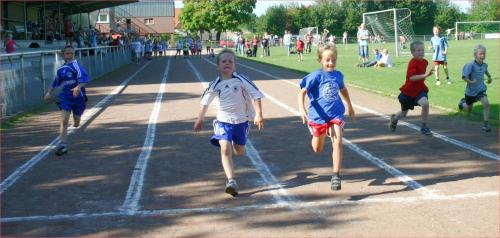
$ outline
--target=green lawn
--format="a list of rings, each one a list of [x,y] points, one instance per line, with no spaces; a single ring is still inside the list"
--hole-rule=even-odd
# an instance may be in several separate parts
[[[473,58],[473,49],[475,45],[480,43],[486,46],[487,50],[486,62],[488,63],[489,71],[494,81],[489,85],[487,93],[490,102],[491,114],[490,120],[492,125],[498,126],[499,82],[499,40],[474,40],[472,41],[449,41],[448,64],[450,76],[453,84],[449,85],[445,83],[440,86],[435,85],[434,75],[428,78],[426,84],[429,88],[429,100],[432,106],[443,108],[449,111],[449,116],[466,116],[457,112],[457,106],[459,99],[463,97],[466,83],[461,78],[461,72],[464,64],[470,62]],[[345,82],[349,85],[369,89],[388,96],[395,97],[399,94],[399,87],[404,84],[407,64],[410,58],[410,55],[405,56],[395,57],[394,44],[378,44],[370,45],[370,56],[373,60],[373,48],[388,48],[390,53],[393,56],[394,68],[358,68],[357,45],[351,44],[346,46],[338,45],[338,56],[337,69],[341,71],[345,76]],[[313,47],[313,54],[305,54],[303,62],[297,62],[297,55],[293,55],[287,56],[284,47],[275,47],[271,49],[271,57],[257,58],[250,59],[279,66],[304,73],[304,75],[317,69],[321,66],[317,61],[317,55]],[[482,107],[480,103],[476,103],[471,114],[468,118],[472,120],[482,121]],[[440,66],[440,77],[443,83],[445,78],[442,66]],[[430,51],[428,51],[427,59],[432,66],[432,63]],[[427,50],[429,42],[425,42]],[[260,47],[257,55],[261,54]]]

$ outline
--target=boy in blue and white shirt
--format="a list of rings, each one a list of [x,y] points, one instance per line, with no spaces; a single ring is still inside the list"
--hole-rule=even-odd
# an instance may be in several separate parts
[[[447,65],[448,42],[446,37],[440,35],[441,29],[439,26],[433,26],[433,32],[434,36],[430,39],[431,45],[430,47],[433,51],[433,57],[432,57],[434,64],[434,71],[437,87],[441,84],[439,77],[439,65],[443,65],[443,68],[446,76],[447,84],[451,84],[449,77]]]
[[[53,90],[60,87],[61,91],[57,96],[59,100],[58,105],[61,111],[60,144],[56,151],[56,155],[60,156],[66,154],[68,151],[67,138],[67,133],[69,117],[73,112],[74,127],[78,127],[80,124],[81,117],[86,107],[87,97],[85,91],[85,86],[89,81],[88,75],[86,71],[74,58],[74,48],[71,46],[67,46],[62,49],[63,58],[65,62],[58,70],[55,78],[45,96],[45,100],[50,100]]]
[[[261,100],[264,96],[254,84],[245,76],[234,72],[236,56],[232,50],[225,48],[221,52],[216,58],[219,75],[209,86],[203,94],[201,100],[202,108],[193,129],[197,132],[202,130],[203,126],[203,121],[209,104],[217,97],[219,102],[217,114],[217,119],[213,121],[214,130],[214,134],[211,139],[211,143],[216,146],[220,147],[221,158],[223,167],[228,180],[226,185],[225,192],[233,196],[238,195],[238,187],[235,179],[232,156],[233,147],[237,155],[245,155],[245,146],[249,130],[249,120],[253,119],[259,130],[264,126],[262,111]],[[254,112],[251,99],[255,107]]]
[[[488,65],[484,61],[486,57],[486,48],[482,45],[477,45],[474,49],[474,55],[475,59],[471,62],[464,65],[462,73],[462,79],[468,83],[465,90],[465,98],[461,99],[458,105],[459,109],[461,110],[465,109],[468,115],[470,113],[474,102],[480,101],[483,107],[483,116],[484,122],[482,130],[486,132],[491,132],[488,122],[490,114],[489,107],[489,103],[486,92],[487,88],[485,84],[484,75],[488,77],[487,83],[490,84],[492,81],[491,75],[488,71]]]

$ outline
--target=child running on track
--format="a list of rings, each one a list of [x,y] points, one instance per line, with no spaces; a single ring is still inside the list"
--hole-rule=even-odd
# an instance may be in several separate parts
[[[459,109],[461,110],[465,109],[468,115],[470,113],[474,102],[480,101],[483,107],[483,116],[484,122],[482,130],[489,133],[491,129],[488,122],[490,115],[489,103],[486,92],[487,88],[484,82],[484,75],[486,74],[488,78],[487,82],[489,85],[492,81],[491,75],[488,71],[488,65],[484,61],[486,57],[486,48],[482,45],[477,45],[474,49],[474,57],[475,59],[471,62],[464,65],[462,72],[462,79],[468,83],[465,90],[465,98],[461,99],[458,105]]]
[[[210,141],[215,146],[220,147],[222,165],[225,173],[228,180],[225,188],[225,192],[233,196],[238,195],[238,186],[235,177],[233,165],[232,154],[233,149],[237,155],[245,155],[245,144],[248,136],[249,128],[249,120],[254,119],[254,124],[257,125],[259,130],[264,127],[264,122],[262,112],[261,100],[264,96],[255,85],[245,76],[235,72],[236,56],[232,50],[225,48],[220,52],[216,58],[219,75],[215,80],[211,82],[203,94],[201,100],[202,107],[197,120],[194,125],[194,131],[197,132],[202,130],[204,118],[209,105],[217,96],[219,104],[217,114],[217,119],[213,121],[214,133]],[[255,112],[250,98],[254,100]]]
[[[451,81],[449,79],[448,69],[447,65],[447,61],[448,43],[446,37],[440,35],[441,29],[439,26],[433,26],[433,32],[434,36],[430,39],[431,45],[430,47],[433,51],[433,57],[432,57],[434,64],[434,71],[437,87],[441,84],[439,77],[439,65],[443,65],[443,68],[446,76],[447,84],[451,84]]]
[[[415,106],[422,106],[421,116],[422,120],[421,133],[428,136],[432,135],[431,131],[427,126],[427,119],[429,112],[428,89],[424,82],[426,78],[432,74],[434,68],[430,68],[428,72],[425,71],[428,65],[428,61],[424,57],[425,52],[424,47],[424,43],[420,41],[415,41],[410,44],[410,49],[413,57],[408,64],[405,84],[400,89],[401,92],[398,97],[401,106],[401,110],[395,114],[391,115],[389,126],[390,131],[395,131],[399,119],[406,117],[408,110],[413,110]]]
[[[355,113],[352,106],[348,91],[344,84],[344,75],[339,71],[335,70],[337,61],[337,50],[335,45],[330,43],[326,43],[318,47],[318,60],[322,67],[303,78],[300,84],[301,89],[298,95],[298,100],[299,108],[303,123],[307,122],[312,136],[312,148],[315,153],[321,153],[324,146],[325,137],[329,136],[333,146],[333,151],[332,155],[333,163],[333,175],[331,181],[331,190],[341,190],[341,180],[340,175],[343,156],[343,149],[342,144],[345,108],[344,103],[347,105],[347,112],[349,116],[354,117]],[[305,95],[307,94],[310,100],[309,111],[305,106]]]
[[[63,58],[66,63],[58,69],[56,76],[44,98],[48,101],[51,97],[52,93],[55,88],[62,87],[62,89],[58,96],[59,101],[58,105],[61,111],[60,136],[60,140],[61,142],[55,153],[58,156],[64,155],[68,152],[67,135],[68,123],[71,112],[73,113],[74,127],[79,127],[81,117],[86,107],[87,97],[85,91],[85,86],[89,80],[88,75],[84,67],[77,63],[77,62],[74,58],[74,50],[73,46],[68,45],[62,49]]]

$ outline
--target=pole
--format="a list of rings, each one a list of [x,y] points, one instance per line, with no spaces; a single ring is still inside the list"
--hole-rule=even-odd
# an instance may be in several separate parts
[[[24,28],[25,36],[25,40],[28,40],[27,19],[27,9],[26,0],[24,2]]]
[[[399,37],[398,36],[398,32],[397,19],[396,10],[397,9],[393,8],[393,13],[394,29],[395,45],[396,52],[396,56],[399,56],[400,54],[398,44]]]

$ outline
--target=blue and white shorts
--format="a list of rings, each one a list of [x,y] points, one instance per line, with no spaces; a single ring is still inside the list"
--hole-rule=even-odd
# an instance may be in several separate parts
[[[219,120],[214,120],[213,124],[214,130],[214,134],[211,138],[210,142],[215,146],[220,147],[219,140],[226,140],[230,142],[233,142],[238,145],[245,145],[249,132],[249,123],[248,121],[238,124],[233,124],[217,121]]]
[[[69,112],[73,112],[73,114],[77,116],[81,116],[86,108],[86,102],[85,97],[81,96],[77,97],[67,96],[68,97],[60,96],[60,100],[57,104],[60,110],[64,110]]]

